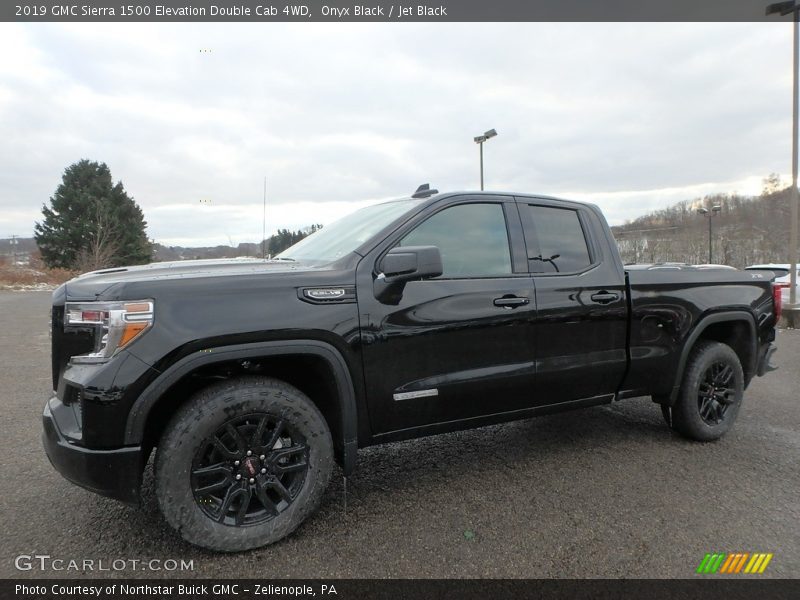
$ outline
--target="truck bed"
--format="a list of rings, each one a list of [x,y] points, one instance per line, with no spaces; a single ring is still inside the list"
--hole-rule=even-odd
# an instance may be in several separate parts
[[[629,349],[630,365],[620,395],[626,397],[641,395],[668,395],[674,392],[679,382],[675,381],[675,373],[683,372],[679,367],[686,357],[683,350],[691,347],[691,336],[697,332],[696,326],[700,320],[712,319],[711,328],[715,322],[729,322],[732,317],[738,320],[733,335],[729,326],[725,328],[724,340],[747,358],[743,361],[748,383],[755,371],[761,345],[773,340],[775,323],[771,281],[774,275],[769,271],[701,270],[630,270],[626,271],[630,308]],[[755,345],[745,342],[750,332],[755,333]],[[708,334],[714,335],[713,328]]]

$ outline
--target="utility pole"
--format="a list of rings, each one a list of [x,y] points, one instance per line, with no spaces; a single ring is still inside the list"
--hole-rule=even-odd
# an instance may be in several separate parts
[[[800,5],[797,0],[791,0],[768,5],[766,9],[766,15],[777,14],[784,16],[792,13],[793,21],[793,108],[792,138],[792,182],[790,198],[790,212],[791,216],[789,248],[790,278],[789,305],[784,307],[789,327],[796,327],[798,307],[797,302],[797,265],[798,243],[798,204],[799,200],[798,185],[798,98],[799,94],[798,73],[798,66],[800,51],[800,34],[799,30],[800,10]]]
[[[264,179],[263,196],[263,204],[262,227],[262,257],[265,261],[267,257],[266,227],[266,191],[267,179],[265,175]]]
[[[789,304],[787,314],[790,327],[796,327],[797,297],[797,262],[798,240],[798,63],[800,51],[800,36],[798,30],[800,15],[796,1],[794,2],[793,21],[793,115],[792,138],[792,179],[790,241],[789,245],[790,261],[790,281]]]
[[[13,256],[12,261],[12,265],[16,267],[17,261],[17,247],[20,241],[17,239],[19,236],[12,234],[10,237],[10,243],[12,247],[12,254]]]

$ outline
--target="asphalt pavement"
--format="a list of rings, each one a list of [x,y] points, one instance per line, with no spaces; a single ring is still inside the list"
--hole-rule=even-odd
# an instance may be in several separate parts
[[[141,564],[174,566],[170,560],[192,564],[180,577],[438,577],[552,577],[690,578],[707,552],[769,552],[775,555],[762,577],[800,577],[800,331],[780,330],[775,362],[780,369],[752,382],[734,429],[719,442],[702,444],[682,439],[667,428],[656,405],[645,399],[626,400],[612,405],[361,450],[356,473],[348,479],[346,512],[341,474],[337,473],[320,510],[289,538],[265,549],[234,555],[214,554],[186,545],[159,515],[153,493],[152,468],[146,470],[143,507],[131,508],[68,484],[50,465],[41,447],[41,410],[50,390],[48,317],[50,294],[46,292],[0,292],[0,387],[2,391],[0,465],[3,487],[0,577],[176,576],[174,571],[149,570]],[[61,560],[62,571],[51,571],[52,560]],[[49,559],[17,559],[46,555]]]

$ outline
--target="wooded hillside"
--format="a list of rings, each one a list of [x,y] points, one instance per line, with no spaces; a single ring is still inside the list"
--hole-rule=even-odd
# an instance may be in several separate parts
[[[765,179],[763,193],[755,198],[736,195],[714,195],[699,199],[683,201],[665,209],[652,212],[623,225],[612,228],[625,263],[680,262],[699,264],[708,262],[708,217],[697,213],[697,209],[703,207],[711,213],[713,205],[722,209],[712,217],[712,262],[730,265],[739,268],[758,263],[784,263],[788,261],[788,248],[790,217],[789,199],[790,189],[783,186],[775,174]]]

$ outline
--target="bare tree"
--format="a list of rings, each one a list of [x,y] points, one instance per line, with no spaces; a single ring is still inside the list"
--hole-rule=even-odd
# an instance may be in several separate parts
[[[110,217],[100,202],[96,201],[94,205],[95,217],[93,224],[93,229],[89,234],[88,243],[77,253],[76,262],[77,271],[86,272],[106,268],[111,266],[120,249],[117,233]]]
[[[768,177],[763,178],[762,182],[763,186],[762,195],[767,195],[775,193],[780,191],[785,188],[780,178],[780,175],[776,173],[771,173]]]

